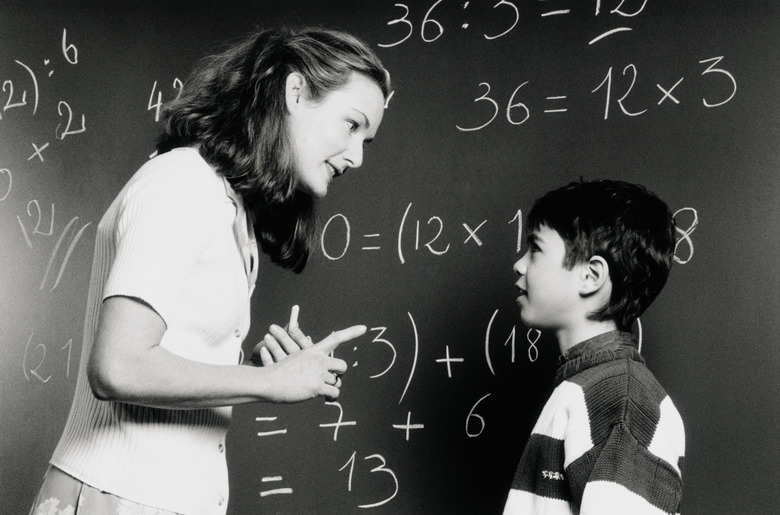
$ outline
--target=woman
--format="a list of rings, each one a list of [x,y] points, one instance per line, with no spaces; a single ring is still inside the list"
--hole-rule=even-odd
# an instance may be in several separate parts
[[[98,228],[79,377],[69,418],[32,513],[144,513],[221,514],[226,512],[228,490],[224,443],[232,405],[259,401],[296,402],[320,396],[336,399],[346,363],[327,354],[339,344],[364,334],[365,326],[350,327],[314,344],[291,322],[288,330],[273,325],[252,360],[265,366],[238,365],[241,345],[249,327],[249,298],[254,287],[257,264],[257,241],[274,262],[295,271],[302,271],[315,238],[314,200],[325,195],[332,179],[362,164],[363,146],[376,135],[389,91],[389,76],[374,53],[350,35],[319,29],[263,31],[198,65],[179,98],[167,107],[164,133],[158,144],[158,154],[134,175],[106,212]]]

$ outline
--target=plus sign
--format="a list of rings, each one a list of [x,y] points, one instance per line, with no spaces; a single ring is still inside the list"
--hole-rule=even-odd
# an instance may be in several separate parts
[[[424,424],[411,424],[411,412],[407,412],[407,420],[405,425],[393,425],[393,428],[400,429],[404,429],[406,432],[406,441],[409,441],[410,437],[410,429],[420,429],[424,428]]]
[[[440,363],[444,362],[447,366],[448,378],[452,378],[451,369],[451,362],[457,362],[461,363],[465,360],[462,358],[451,358],[449,351],[449,346],[446,346],[446,358],[437,359],[436,362]]]

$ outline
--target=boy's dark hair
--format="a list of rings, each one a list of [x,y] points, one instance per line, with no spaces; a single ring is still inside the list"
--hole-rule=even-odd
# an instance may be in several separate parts
[[[628,331],[634,322],[654,300],[665,284],[673,261],[675,242],[675,228],[673,216],[665,202],[641,185],[611,180],[587,181],[574,182],[548,193],[536,201],[528,217],[529,229],[536,230],[544,225],[556,231],[565,242],[566,252],[562,265],[571,270],[576,264],[586,262],[593,256],[601,256],[608,264],[613,289],[608,304],[588,315],[591,320],[614,320],[619,329]]]

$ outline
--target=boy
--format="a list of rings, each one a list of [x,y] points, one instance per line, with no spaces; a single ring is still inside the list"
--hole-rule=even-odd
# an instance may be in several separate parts
[[[673,258],[675,242],[674,219],[665,203],[641,186],[606,180],[590,182],[575,182],[539,198],[529,214],[529,250],[515,265],[522,323],[529,327],[555,332],[563,358],[555,379],[556,387],[540,415],[522,455],[505,507],[505,513],[528,515],[537,514],[626,515],[680,513],[684,436],[683,423],[672,401],[646,366],[630,330],[635,320],[655,298],[666,282]]]

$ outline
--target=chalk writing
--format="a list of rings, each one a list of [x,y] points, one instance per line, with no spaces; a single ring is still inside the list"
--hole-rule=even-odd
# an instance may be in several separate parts
[[[390,19],[385,25],[391,28],[390,42],[377,44],[384,48],[395,47],[408,42],[419,32],[420,41],[429,44],[439,41],[453,25],[461,29],[460,33],[468,34],[472,19],[478,18],[493,29],[489,32],[482,32],[481,37],[489,41],[505,37],[517,29],[524,20],[518,7],[521,1],[500,0],[494,3],[485,4],[468,2],[435,0],[420,18],[425,5],[420,10],[414,12],[406,3],[394,3],[393,7],[397,17]],[[614,0],[610,2],[595,1],[594,18],[615,15],[618,19],[633,18],[643,13],[649,0]],[[532,4],[535,10],[532,14],[544,19],[571,15],[574,2],[570,0],[556,2],[555,7],[550,7],[548,2],[536,2]],[[617,34],[631,32],[633,28],[626,25],[621,25],[594,36],[588,41],[588,45],[593,45]],[[602,3],[614,6],[610,9],[602,9]]]
[[[257,437],[273,436],[278,435],[287,434],[287,427],[282,429],[278,429],[267,431],[262,431],[257,433]],[[255,420],[257,422],[276,422],[278,417],[256,417]]]
[[[293,489],[288,487],[281,487],[262,491],[260,493],[261,498],[270,496],[275,495],[288,495],[293,493]],[[269,484],[277,483],[283,481],[283,476],[266,476],[261,479],[261,483],[271,483]]]
[[[475,438],[481,435],[487,425],[484,417],[475,413],[477,406],[492,394],[488,393],[475,402],[468,414],[466,419],[465,430],[466,433],[469,438]],[[470,429],[470,424],[475,421],[480,425],[478,431],[474,432]]]
[[[3,193],[0,196],[0,202],[5,201],[11,193],[13,185],[13,176],[10,170],[6,168],[2,168],[0,171],[0,193]],[[6,182],[5,191],[3,192],[2,182]]]
[[[688,207],[680,208],[674,213],[675,225],[675,230],[680,234],[680,238],[676,242],[674,250],[675,251],[674,258],[675,262],[682,264],[687,264],[693,258],[694,250],[694,246],[690,236],[695,230],[699,223],[698,214],[694,208]],[[680,222],[678,219],[682,213],[690,213],[693,218],[688,227],[684,229],[680,227]],[[677,255],[678,249],[681,243],[685,243],[688,248],[688,256],[685,258],[681,258]]]
[[[396,235],[398,259],[402,264],[406,263],[410,252],[426,251],[435,256],[443,256],[452,250],[452,245],[445,233],[449,223],[437,215],[429,216],[426,221],[410,216],[413,204],[409,202],[401,218]],[[320,248],[324,256],[331,261],[338,261],[346,256],[352,245],[352,227],[348,218],[340,213],[331,216],[324,225],[320,237]],[[484,219],[478,222],[460,221],[461,226],[465,232],[465,239],[461,242],[461,246],[470,246],[483,247],[486,242],[481,232],[490,221]],[[361,251],[379,251],[383,249],[382,242],[383,233],[367,232],[361,238],[369,241],[359,247]],[[519,210],[509,223],[518,222],[518,250],[522,235],[522,214]],[[411,244],[411,249],[405,247],[405,244]]]
[[[42,383],[47,383],[53,377],[51,373],[45,373],[43,369],[47,359],[47,347],[45,343],[41,342],[37,343],[33,346],[34,331],[31,333],[27,340],[23,357],[22,367],[25,378],[28,382],[32,381],[31,376],[37,379]],[[72,350],[72,339],[69,339],[63,346],[59,348],[60,354],[64,351],[66,355],[65,362],[65,378],[70,377],[70,366]],[[46,374],[45,378],[42,374]]]
[[[409,442],[410,436],[410,431],[414,429],[422,429],[425,427],[424,424],[411,424],[411,413],[409,410],[407,413],[407,418],[405,424],[394,424],[392,427],[396,429],[403,429],[405,432],[405,440]]]
[[[390,469],[386,467],[386,460],[381,454],[374,454],[365,457],[364,460],[377,460],[381,463],[369,472],[374,473],[380,472],[390,475],[393,481],[394,487],[393,493],[385,499],[372,503],[358,505],[359,508],[374,508],[388,503],[396,496],[399,490],[399,484],[395,473]],[[355,465],[356,456],[356,452],[353,452],[348,461],[338,470],[342,471],[348,467],[348,491],[352,492],[352,483]]]
[[[319,424],[319,427],[330,428],[330,427],[334,428],[333,440],[336,441],[338,440],[338,434],[340,427],[345,426],[356,426],[357,422],[353,420],[351,421],[343,421],[343,409],[340,403],[335,401],[333,402],[326,402],[325,404],[330,406],[334,406],[338,408],[339,412],[338,420],[336,422],[332,423]]]
[[[630,109],[627,105],[634,100],[633,92],[639,78],[639,72],[636,64],[627,64],[622,71],[622,76],[626,78],[627,84],[616,84],[614,68],[610,66],[602,81],[589,93],[594,94],[603,89],[604,95],[604,121],[610,118],[610,107],[616,103],[623,115],[631,117],[641,116],[649,111],[650,107]],[[479,110],[481,122],[477,122],[472,125],[456,124],[456,128],[462,132],[473,132],[482,130],[494,123],[501,111],[503,104],[498,101],[489,82],[480,82],[478,87],[482,92],[472,101],[480,106]],[[528,99],[521,96],[521,90],[531,82],[526,80],[514,88],[507,101],[503,116],[511,127],[523,125],[531,119],[535,109]],[[725,98],[716,102],[702,98],[703,105],[708,108],[720,107],[731,101],[737,92],[737,83],[735,77],[727,70],[714,67],[724,58],[721,56],[699,61],[700,64],[712,63],[700,75],[713,74],[725,75],[730,90]],[[655,107],[670,103],[677,105],[681,102],[676,91],[683,82],[684,77],[678,77],[669,85],[656,84],[656,88],[662,93],[655,103]],[[569,95],[541,95],[537,92],[531,100],[540,96],[557,104],[554,108],[542,108],[541,113],[548,115],[567,113],[569,109],[561,105]],[[613,90],[621,85],[618,98]],[[723,88],[712,82],[714,89],[718,90]]]
[[[162,91],[157,91],[157,80],[153,84],[148,103],[147,108],[148,111],[154,110],[155,114],[155,122],[159,122],[162,108],[164,104],[162,95]],[[181,93],[183,85],[182,81],[178,78],[174,78],[172,88],[178,91],[176,97],[178,99]],[[157,93],[156,102],[155,99],[155,93]]]
[[[538,359],[539,355],[539,351],[536,345],[541,335],[541,331],[534,329],[529,329],[526,335],[526,337],[529,343],[528,353],[528,357],[530,362],[534,362]],[[535,333],[533,337],[530,334]]]
[[[452,379],[452,370],[451,363],[463,363],[465,359],[461,358],[454,358],[450,356],[450,349],[449,345],[445,345],[445,358],[436,359],[436,363],[445,363],[447,368],[447,377]]]

